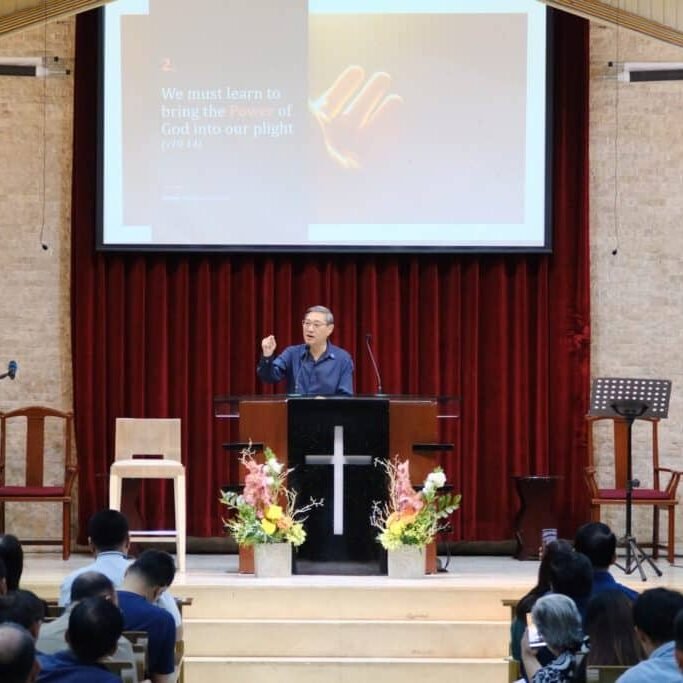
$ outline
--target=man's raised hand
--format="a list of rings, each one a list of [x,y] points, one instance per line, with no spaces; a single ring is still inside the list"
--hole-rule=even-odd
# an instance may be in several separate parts
[[[263,338],[261,343],[263,355],[265,357],[271,357],[275,350],[277,345],[275,337],[272,335],[270,335],[264,338]]]

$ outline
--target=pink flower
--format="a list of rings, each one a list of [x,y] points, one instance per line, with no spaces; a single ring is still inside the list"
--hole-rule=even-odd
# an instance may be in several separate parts
[[[274,503],[269,482],[273,480],[268,473],[264,465],[260,465],[253,461],[245,461],[244,464],[247,470],[243,495],[245,501],[256,509],[259,517],[263,517],[263,510]]]
[[[398,465],[396,469],[395,488],[395,492],[398,509],[402,516],[406,514],[413,514],[419,512],[424,506],[421,495],[413,489],[410,481],[409,466],[408,460]]]

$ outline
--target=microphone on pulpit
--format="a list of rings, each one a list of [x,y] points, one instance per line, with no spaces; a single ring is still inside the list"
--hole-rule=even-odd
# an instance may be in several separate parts
[[[371,345],[371,334],[366,332],[366,346],[376,375],[377,381],[377,390],[376,395],[383,395],[382,383],[380,373],[378,367]]]
[[[294,388],[295,395],[301,395],[299,388],[299,380],[304,364],[305,359],[309,353],[310,348],[308,344],[306,344],[304,353],[301,359],[300,365],[298,369],[295,377]]]

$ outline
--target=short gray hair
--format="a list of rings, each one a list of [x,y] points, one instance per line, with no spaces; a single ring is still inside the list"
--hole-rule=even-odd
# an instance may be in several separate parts
[[[334,324],[334,317],[331,311],[327,308],[321,305],[317,305],[315,306],[309,307],[306,311],[305,315],[308,315],[310,313],[320,313],[325,315],[325,321],[327,325]]]
[[[532,618],[539,632],[549,647],[560,652],[568,650],[575,651],[582,642],[583,637],[581,617],[573,600],[563,594],[548,594],[538,599],[532,610]]]

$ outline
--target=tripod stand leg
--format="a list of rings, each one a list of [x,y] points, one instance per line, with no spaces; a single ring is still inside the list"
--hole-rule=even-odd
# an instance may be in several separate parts
[[[628,568],[626,572],[628,574],[632,573],[637,566],[642,582],[647,580],[642,566],[641,559],[637,551],[637,545],[633,539],[629,539],[627,549],[627,557],[632,554],[633,560],[635,567],[630,566],[630,564],[626,564]]]
[[[647,579],[642,565],[643,561],[647,561],[657,576],[662,576],[662,572],[653,561],[651,557],[645,553],[643,549],[638,545],[634,537],[625,537],[624,542],[626,550],[626,563],[622,566],[615,562],[616,566],[627,574],[633,573],[637,567],[642,581],[646,581]]]
[[[639,564],[641,560],[647,561],[656,574],[661,577],[662,576],[662,572],[654,562],[653,559],[640,548],[635,541],[633,541],[634,549],[637,554],[636,557]]]

